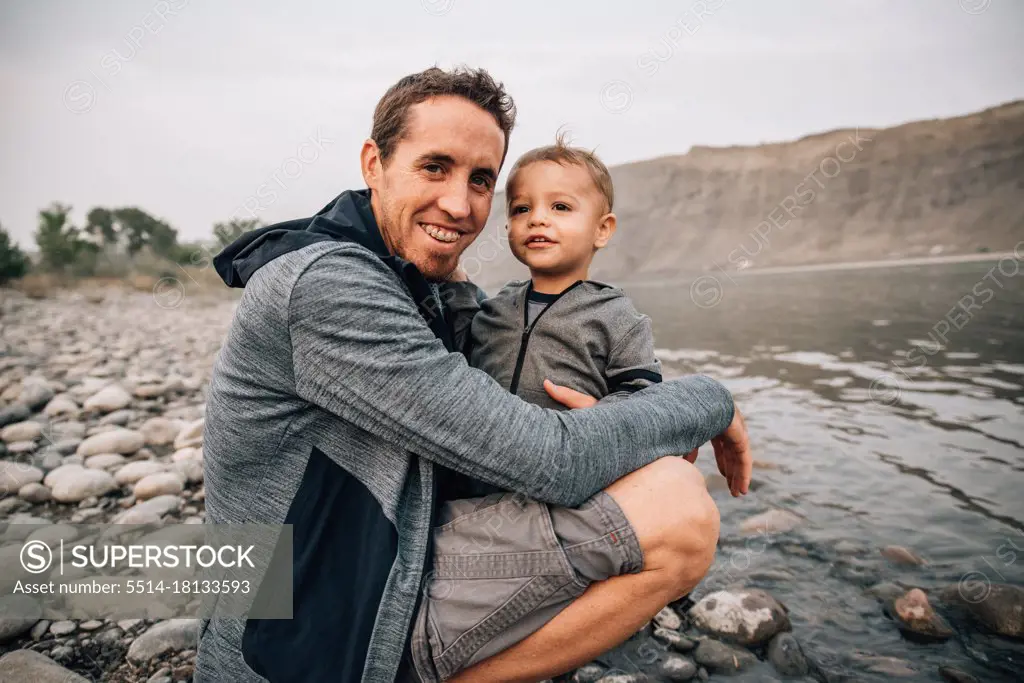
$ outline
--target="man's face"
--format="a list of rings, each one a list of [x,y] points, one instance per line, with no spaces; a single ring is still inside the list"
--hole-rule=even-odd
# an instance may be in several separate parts
[[[386,164],[382,164],[375,144],[370,140],[363,146],[362,159],[364,178],[372,191],[372,204],[383,237],[391,252],[414,264],[428,280],[442,280],[454,270],[462,253],[483,230],[488,216],[505,145],[504,134],[492,115],[460,96],[434,97],[410,108],[405,135],[398,143]]]

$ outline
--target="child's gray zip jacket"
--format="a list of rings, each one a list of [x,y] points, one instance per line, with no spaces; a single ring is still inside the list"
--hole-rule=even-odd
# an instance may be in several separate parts
[[[486,372],[512,393],[532,403],[556,410],[566,410],[564,406],[551,399],[542,386],[545,379],[600,399],[606,403],[662,381],[661,365],[655,356],[651,318],[638,312],[621,288],[591,280],[579,280],[556,297],[531,321],[527,321],[528,301],[532,294],[532,280],[511,281],[495,296],[481,301],[474,285],[468,282],[450,283],[445,288],[451,292],[445,301],[454,314],[455,343],[468,355],[471,365]]]

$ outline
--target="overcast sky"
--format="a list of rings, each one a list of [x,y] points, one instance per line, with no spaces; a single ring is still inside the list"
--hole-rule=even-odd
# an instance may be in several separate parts
[[[287,2],[260,0],[238,2],[195,0],[77,2],[49,0],[13,0],[0,8],[0,222],[21,244],[31,247],[38,209],[55,200],[71,204],[78,223],[90,207],[136,205],[172,223],[183,239],[207,238],[214,222],[251,211],[267,222],[310,215],[343,189],[361,187],[357,156],[378,97],[399,77],[434,64],[484,66],[506,84],[520,111],[509,156],[552,141],[559,126],[569,127],[575,143],[596,148],[609,165],[687,151],[691,145],[757,144],[847,126],[887,126],[911,120],[958,115],[1024,97],[1024,4],[1015,0],[805,0],[629,0],[408,0]]]

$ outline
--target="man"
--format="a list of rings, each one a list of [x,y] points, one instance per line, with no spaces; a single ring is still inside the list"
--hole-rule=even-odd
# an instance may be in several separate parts
[[[429,556],[432,523],[439,501],[458,499],[471,479],[557,506],[576,507],[604,489],[613,497],[634,531],[643,569],[596,583],[552,621],[523,641],[460,674],[458,681],[539,680],[583,663],[629,636],[663,606],[691,589],[711,564],[718,533],[718,515],[694,466],[678,457],[711,439],[735,496],[747,492],[751,463],[743,422],[727,390],[709,378],[697,376],[664,382],[611,405],[561,412],[529,405],[468,364],[455,349],[437,285],[456,269],[459,257],[484,227],[514,121],[513,102],[485,71],[432,69],[400,79],[376,106],[371,134],[359,156],[368,190],[343,193],[315,216],[245,234],[215,259],[218,271],[229,285],[246,287],[214,369],[208,400],[204,446],[207,522],[293,525],[293,620],[217,619],[202,622],[195,681],[364,681],[380,683],[410,679],[409,636]],[[553,387],[552,396],[573,408],[594,403],[566,388]]]

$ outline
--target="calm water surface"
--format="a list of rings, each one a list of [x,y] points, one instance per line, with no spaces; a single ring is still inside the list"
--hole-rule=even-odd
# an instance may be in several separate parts
[[[958,583],[978,595],[990,581],[1024,584],[1024,275],[986,277],[994,263],[961,264],[776,275],[719,276],[692,286],[689,280],[673,284],[625,286],[641,310],[653,317],[658,351],[668,376],[700,371],[721,379],[734,391],[747,419],[759,466],[754,473],[755,490],[740,500],[715,492],[723,516],[722,543],[714,568],[696,596],[720,586],[745,584],[766,588],[789,607],[795,631],[809,655],[838,680],[891,680],[887,674],[869,672],[871,655],[897,657],[920,673],[902,680],[938,681],[937,667],[947,663],[976,674],[983,681],[1024,680],[1024,646],[985,634],[948,612],[958,637],[939,645],[922,645],[906,642],[865,587],[882,580],[931,589]],[[743,537],[738,526],[744,519],[772,508],[791,510],[807,520],[798,529],[765,537]],[[903,545],[927,559],[922,567],[896,567],[878,554],[885,545]],[[770,666],[765,664],[735,680],[776,680]],[[956,303],[973,292],[976,306],[968,319]],[[707,474],[716,471],[709,447],[697,462]]]

